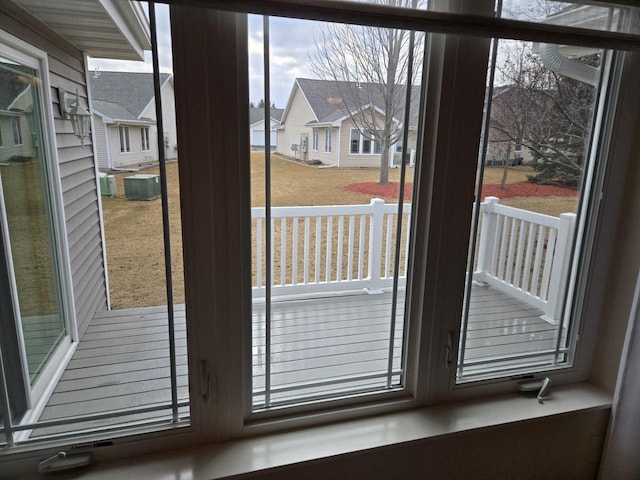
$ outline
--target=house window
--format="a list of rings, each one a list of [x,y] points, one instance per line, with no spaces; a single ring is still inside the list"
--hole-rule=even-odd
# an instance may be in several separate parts
[[[371,133],[365,134],[356,129],[351,129],[350,139],[351,137],[350,152],[352,154],[360,154],[364,155],[373,154],[381,154],[381,147],[378,141],[377,142]]]
[[[141,130],[141,146],[142,151],[146,151],[150,150],[149,133],[149,127],[142,127]]]
[[[332,132],[331,127],[330,127],[325,130],[325,151],[326,153],[330,153],[332,149],[331,142],[332,144]]]
[[[319,135],[318,129],[313,127],[312,132],[312,150],[314,151],[318,151]]]
[[[14,145],[23,145],[22,131],[21,126],[20,117],[13,117],[11,120]]]
[[[125,126],[119,126],[119,133],[120,153],[126,153],[131,151],[130,144],[129,127]]]
[[[351,129],[350,134],[350,153],[353,154],[359,154],[360,152],[361,136],[359,131],[355,129]]]

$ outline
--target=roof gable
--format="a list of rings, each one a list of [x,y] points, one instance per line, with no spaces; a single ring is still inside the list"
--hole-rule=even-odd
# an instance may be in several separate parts
[[[346,99],[350,109],[372,108],[384,114],[384,104],[381,85],[368,83],[344,82],[299,78],[296,82],[316,117],[318,123],[328,123],[340,120],[348,116],[344,103]],[[418,121],[420,86],[412,86],[410,127],[415,127]],[[404,110],[405,93],[406,87],[399,84],[394,102],[396,111],[400,112]],[[402,121],[401,117],[395,120]],[[362,104],[357,106],[358,102]]]
[[[249,112],[249,125],[253,125],[259,122],[264,120],[265,113],[264,112],[264,108],[260,108],[250,107]],[[274,108],[269,109],[271,119],[280,122],[283,115],[284,109]]]
[[[113,117],[99,108],[97,101],[108,102],[116,105],[130,115],[127,119],[139,119],[154,97],[153,73],[129,72],[100,72],[99,76],[90,76],[91,95],[94,102],[94,109],[112,118],[125,119],[120,117]],[[165,83],[171,76],[167,73],[160,73],[161,84]]]

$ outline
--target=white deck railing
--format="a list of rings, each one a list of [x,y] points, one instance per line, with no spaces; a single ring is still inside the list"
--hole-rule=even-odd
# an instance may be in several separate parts
[[[480,229],[474,280],[487,283],[544,311],[547,320],[554,322],[561,317],[562,302],[568,273],[576,215],[572,213],[563,213],[559,218],[502,205],[497,197],[487,197],[481,205]]]
[[[271,208],[272,293],[276,295],[362,289],[374,293],[392,285],[398,205],[385,203],[380,199],[374,199],[367,205],[276,207]],[[266,264],[264,254],[265,250],[265,209],[252,207],[254,269],[253,286],[254,297],[264,296]],[[403,228],[399,277],[402,283],[406,279],[409,217],[411,205],[406,203],[403,207]]]
[[[397,225],[397,204],[384,204],[382,199],[374,199],[367,205],[276,207],[271,209],[272,294],[277,295],[310,293],[362,289],[374,294],[392,285]],[[562,305],[561,296],[568,272],[569,258],[575,222],[575,214],[563,214],[559,218],[501,205],[497,197],[489,197],[482,203],[476,266],[473,277],[475,281],[487,283],[544,311],[548,320],[553,321],[558,318]],[[252,208],[254,269],[253,276],[253,297],[262,297],[265,293],[265,208]],[[401,286],[406,281],[410,204],[404,204],[403,209],[399,279]]]

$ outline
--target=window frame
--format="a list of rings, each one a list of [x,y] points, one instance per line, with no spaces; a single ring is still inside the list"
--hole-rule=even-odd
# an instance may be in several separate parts
[[[332,151],[332,127],[327,127],[325,130],[325,153],[331,153]]]
[[[140,131],[141,133],[141,151],[149,151],[151,150],[150,145],[150,136],[149,131],[150,133],[150,127],[146,126],[142,126]]]
[[[318,128],[313,127],[315,128],[312,128],[312,151],[317,152],[318,152],[319,137],[319,133]]]
[[[14,146],[20,146],[24,145],[23,140],[22,130],[19,116],[14,116],[16,117],[11,117],[12,132],[13,138],[13,142]]]
[[[130,136],[129,127],[120,125],[118,128],[119,132],[119,140],[120,152],[121,154],[126,153],[130,153],[131,151]]]
[[[382,154],[380,144],[375,140],[375,136],[371,134],[367,136],[361,132],[358,128],[352,127],[350,129],[350,144],[349,155],[378,155]],[[353,152],[353,142],[357,140],[353,139],[353,131],[357,132],[358,137],[357,142],[358,148],[358,152]],[[368,151],[365,151],[365,142],[367,142],[368,147]]]
[[[190,343],[188,352],[192,426],[184,430],[156,430],[136,442],[136,451],[175,447],[177,439],[183,446],[210,441],[222,441],[235,437],[393,410],[409,406],[427,405],[472,395],[448,396],[433,392],[417,372],[407,380],[414,397],[371,402],[330,412],[318,412],[310,418],[302,415],[282,421],[248,424],[244,414],[237,416],[246,400],[237,394],[247,386],[236,376],[239,367],[231,360],[247,353],[242,331],[235,322],[222,322],[222,318],[247,318],[246,303],[252,301],[242,277],[246,275],[246,241],[234,243],[239,234],[247,232],[246,218],[232,215],[247,207],[247,184],[241,173],[247,169],[243,147],[248,152],[249,139],[242,121],[247,125],[248,115],[232,101],[244,94],[236,91],[215,116],[212,102],[207,103],[207,113],[221,129],[213,132],[222,141],[231,132],[235,142],[224,141],[219,153],[211,152],[217,166],[224,175],[216,175],[209,166],[192,159],[207,151],[204,145],[181,141],[182,156],[181,166],[186,174],[180,181],[185,200],[183,211],[189,212],[182,221],[185,253],[192,247],[205,256],[195,260],[196,255],[185,255],[185,284],[194,286],[186,292],[188,314],[208,320],[188,322],[188,334],[194,341]],[[226,83],[229,72],[248,73],[241,60],[246,41],[241,34],[242,20],[231,14],[208,12],[203,21],[215,20],[226,35],[215,53],[207,52],[207,60],[224,58],[236,65],[238,69],[228,68],[224,78],[212,80],[219,86],[235,87]],[[426,364],[425,357],[441,358],[442,350],[436,347],[431,353],[423,351],[431,341],[440,346],[447,332],[428,321],[418,326],[414,321],[409,325],[410,333],[419,341],[419,351],[412,351],[408,359],[416,371],[433,373]],[[415,189],[430,199],[421,208],[421,215],[433,221],[434,216],[442,220],[443,209],[433,208],[443,190],[424,175]],[[449,295],[437,300],[414,294],[411,298],[411,308],[434,317]],[[185,140],[205,131],[196,125],[198,118],[185,105],[179,106],[182,130]],[[208,72],[207,66],[187,61],[196,53],[188,52],[176,61],[176,69],[195,76]],[[428,68],[434,73],[453,71],[463,60],[456,58],[455,65],[447,64],[443,45]],[[215,390],[224,394],[202,401],[199,381],[203,372],[212,374]],[[512,380],[497,387],[493,381],[474,387],[473,397],[514,389]],[[442,247],[447,236],[442,232],[427,232],[427,226],[416,225],[426,244]],[[426,110],[425,139],[433,138],[441,121],[434,111]],[[608,238],[602,239],[615,221],[601,221],[605,213],[598,212],[599,219],[595,242],[612,243],[611,232]],[[618,125],[622,132],[614,129],[612,137],[621,134],[627,143],[604,145],[608,152],[628,148],[633,133]],[[608,190],[615,192],[615,180],[625,173],[626,164],[612,167],[604,183]],[[427,92],[427,99],[436,100],[443,91],[453,88],[436,75],[437,89]],[[413,258],[413,263],[422,266],[440,263],[425,251]],[[125,437],[123,442],[109,449],[113,456],[121,456],[132,449]],[[216,232],[203,232],[201,218],[209,224],[221,222],[232,229],[219,228]],[[601,209],[616,218],[620,207],[613,198]],[[417,166],[431,170],[436,169],[426,150]],[[176,90],[193,102],[202,102],[176,81]],[[241,160],[235,166],[223,161],[233,154]],[[599,261],[592,271],[606,272],[606,262]],[[435,285],[437,275],[427,275],[422,283]],[[246,75],[235,89],[247,90]],[[175,19],[179,26],[185,12],[178,12]],[[204,188],[184,192],[184,185]],[[597,313],[584,307],[590,318],[597,317]],[[205,368],[205,364],[225,366],[219,369]],[[206,287],[212,285],[218,286],[211,295]],[[238,263],[245,267],[243,272],[236,272]],[[598,292],[597,286],[589,285],[590,291]],[[225,116],[229,112],[238,125]],[[57,452],[59,447],[50,447],[49,452]],[[220,119],[232,125],[225,128]],[[211,348],[210,340],[215,342],[216,348]],[[573,377],[568,381],[579,381],[579,377]]]

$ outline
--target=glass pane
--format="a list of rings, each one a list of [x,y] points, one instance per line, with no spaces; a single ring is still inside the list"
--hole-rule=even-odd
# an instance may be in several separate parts
[[[38,374],[57,343],[73,346],[73,355],[59,355],[61,375],[43,375],[46,395],[27,399],[39,414],[20,435],[15,435],[18,442],[42,441],[45,437],[113,431],[133,426],[173,423],[186,426],[189,416],[187,350],[176,133],[169,14],[168,5],[157,6],[162,111],[157,111],[150,48],[150,5],[120,1],[115,8],[124,22],[107,24],[99,32],[81,20],[102,12],[90,2],[80,5],[60,4],[58,21],[52,23],[45,0],[25,7],[32,39],[41,38],[40,28],[50,28],[67,37],[76,48],[48,51],[49,44],[32,45],[46,54],[50,71],[37,76],[36,72],[5,61],[0,66],[0,128],[2,135],[0,166],[16,282],[16,301],[22,321],[25,357],[31,377]],[[71,310],[76,312],[66,331],[59,312],[56,264],[53,260],[56,247],[64,254],[61,272],[69,272]],[[56,230],[67,234],[67,240],[54,245],[48,220],[57,215],[65,220]],[[0,47],[11,58],[32,58],[9,41]],[[86,110],[91,127],[83,137],[76,114]],[[19,346],[19,340],[7,340],[3,310],[1,348]],[[46,204],[48,184],[59,199],[58,212]],[[17,384],[11,376],[12,414],[16,411]],[[167,201],[160,200],[164,175],[167,185]],[[84,71],[84,50],[89,54],[89,74]],[[167,257],[167,239],[171,240],[171,255]],[[53,152],[53,158],[43,159],[44,152]]]
[[[487,149],[479,164],[477,192],[480,200],[474,207],[477,222],[472,225],[472,247],[469,257],[469,272],[460,348],[458,380],[463,381],[479,378],[527,372],[570,365],[575,342],[574,327],[570,314],[576,266],[573,259],[580,247],[581,231],[578,227],[589,197],[595,154],[593,127],[605,54],[591,49],[564,51],[563,47],[518,41],[499,40],[490,103],[490,118],[487,130]],[[558,55],[564,59],[561,64],[554,61]]]
[[[253,410],[347,396],[360,392],[393,390],[403,386],[403,331],[405,323],[405,292],[412,170],[407,165],[405,183],[401,186],[400,154],[393,153],[404,132],[396,120],[404,117],[407,90],[413,105],[419,104],[419,68],[424,37],[418,35],[410,58],[410,34],[406,31],[375,29],[274,18],[270,20],[270,76],[271,116],[280,115],[276,124],[277,140],[272,153],[255,146],[251,156],[253,251]],[[252,104],[259,105],[264,94],[262,35],[263,17],[250,17],[249,41],[253,53],[250,64]],[[303,139],[311,137],[313,122],[330,128],[333,147],[318,151],[305,151]],[[408,147],[415,152],[418,111],[411,110]],[[330,68],[331,62],[339,61],[337,50],[347,52],[350,59],[342,68]],[[407,89],[407,63],[413,62],[413,89]],[[391,49],[392,60],[374,53]],[[403,205],[399,206],[399,194],[404,188]],[[300,38],[293,52],[291,38]],[[386,98],[392,106],[384,116]],[[283,115],[278,107],[288,106]],[[311,31],[317,40],[309,41]]]
[[[28,376],[32,385],[67,332],[61,309],[60,290],[56,265],[56,254],[52,231],[45,155],[38,95],[39,73],[35,70],[7,60],[0,60],[0,81],[3,93],[0,108],[0,129],[12,132],[11,142],[0,149],[0,178],[2,182],[2,202],[10,244],[10,259],[15,285],[15,301],[21,325]]]

